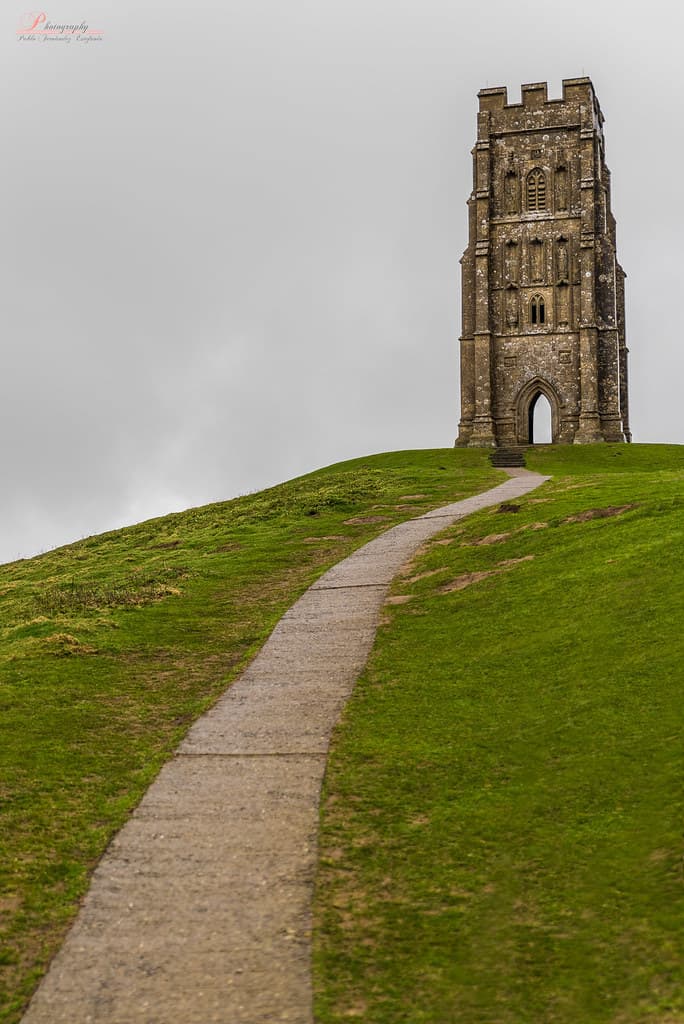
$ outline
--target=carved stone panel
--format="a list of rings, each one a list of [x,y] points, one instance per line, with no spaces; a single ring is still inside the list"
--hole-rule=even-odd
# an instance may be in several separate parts
[[[563,165],[557,168],[555,176],[555,183],[556,211],[561,212],[567,211],[569,205],[568,182],[568,174],[567,167]]]
[[[561,235],[556,242],[556,274],[558,282],[565,282],[569,281],[569,246],[568,239]]]
[[[519,281],[519,246],[514,240],[510,240],[505,243],[504,250],[504,279],[507,284],[510,283],[517,284]]]
[[[518,289],[511,285],[505,290],[505,325],[509,328],[518,326],[519,322],[519,300]]]
[[[506,174],[504,178],[504,210],[507,215],[513,215],[519,213],[519,186],[518,177],[514,170],[510,169]]]
[[[544,242],[539,238],[533,238],[530,243],[530,280],[534,283],[543,283],[545,275],[544,272]]]
[[[569,324],[569,309],[570,287],[566,282],[561,282],[557,288],[557,314],[559,327],[567,327]]]

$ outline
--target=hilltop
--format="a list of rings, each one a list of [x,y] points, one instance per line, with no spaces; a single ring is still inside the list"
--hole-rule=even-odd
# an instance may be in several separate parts
[[[344,463],[250,496],[156,519],[0,568],[0,655],[3,709],[1,850],[5,874],[0,893],[4,990],[0,1021],[16,1021],[39,973],[58,945],[101,852],[195,717],[210,705],[258,649],[282,613],[321,572],[389,525],[499,482],[483,451],[439,450],[380,455]],[[323,1020],[347,1019],[350,1006],[373,1005],[358,983],[365,975],[378,1002],[366,1019],[397,1020],[417,995],[415,974],[427,967],[417,955],[412,969],[390,941],[386,952],[402,974],[402,985],[375,964],[369,974],[364,936],[336,918],[337,869],[328,875],[331,834],[354,870],[361,930],[385,943],[376,883],[358,869],[356,845],[369,823],[355,819],[358,801],[347,801],[351,814],[329,814],[336,794],[364,784],[371,763],[377,784],[364,805],[368,813],[387,804],[390,831],[406,831],[404,784],[419,763],[439,764],[450,713],[464,711],[462,698],[452,705],[435,670],[464,660],[474,675],[462,684],[474,702],[489,651],[517,651],[510,679],[519,681],[521,664],[531,664],[529,707],[548,699],[541,683],[553,673],[560,649],[570,697],[591,652],[593,680],[616,647],[605,644],[620,611],[620,668],[642,660],[643,618],[634,623],[638,600],[617,571],[605,574],[606,550],[615,546],[619,563],[642,588],[644,561],[650,568],[649,600],[658,616],[659,651],[666,634],[668,658],[681,657],[676,628],[684,449],[674,446],[603,446],[534,450],[527,464],[555,477],[545,506],[524,501],[519,512],[480,514],[447,544],[434,544],[394,593],[406,602],[390,606],[375,653],[340,731],[329,780],[319,904],[319,1011]],[[453,935],[442,891],[430,906],[430,850],[439,850],[439,836],[425,830],[421,858],[426,878],[401,876],[404,853],[376,831],[377,849],[398,852],[391,867],[408,925],[424,929],[426,949],[448,949],[424,924],[439,919],[439,934]],[[435,956],[431,967],[437,1003],[415,1020],[492,1020],[486,1016],[440,1017],[460,982]],[[579,668],[555,639],[561,630],[580,636],[585,658]],[[406,736],[406,722],[417,722],[411,695],[440,707],[439,716],[419,715],[421,728]],[[434,594],[431,589],[479,572],[474,585]],[[568,576],[557,571],[572,565],[581,598],[568,604]],[[455,596],[459,599],[457,632],[441,616]],[[406,684],[388,690],[377,682],[378,667]],[[598,615],[591,612],[598,574],[603,576]],[[502,658],[496,679],[507,686],[508,661]],[[401,630],[423,625],[429,632],[404,638]],[[621,508],[617,514],[582,516],[601,508]],[[513,694],[505,700],[504,718],[520,700]],[[658,692],[659,707],[672,707],[668,692]],[[531,626],[543,613],[543,636]],[[648,696],[659,680],[656,661]],[[501,573],[503,560],[520,567]],[[672,734],[671,714],[661,725]]]

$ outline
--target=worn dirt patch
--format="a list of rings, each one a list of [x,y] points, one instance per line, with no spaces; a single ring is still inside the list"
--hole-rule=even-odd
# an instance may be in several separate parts
[[[351,518],[344,521],[345,525],[358,525],[369,524],[390,521],[390,517],[381,515],[377,516],[363,516]]]
[[[498,534],[491,534],[468,543],[467,546],[478,546],[489,545],[501,542],[512,536],[512,532],[505,532]]]
[[[411,494],[407,495],[399,496],[398,501],[410,501],[419,500],[427,498],[427,495],[423,494]]]
[[[385,603],[391,605],[399,605],[407,603],[413,599],[413,595],[397,595],[386,598]]]
[[[513,536],[528,530],[540,530],[548,527],[548,523],[542,522],[536,522],[515,530],[501,533],[490,534],[472,541],[464,542],[462,546],[485,546],[503,542]]]
[[[491,570],[474,572],[463,574],[437,589],[439,594],[445,594],[462,590],[471,585],[507,571],[517,564],[530,561],[534,559],[535,555],[528,555],[520,558],[505,560],[499,563],[497,568]]]
[[[415,583],[421,580],[444,572],[447,569],[443,568],[422,572],[406,578],[405,582],[409,584]]]
[[[596,519],[608,518],[619,515],[635,508],[636,504],[633,503],[622,506],[612,506],[601,508],[590,509],[567,517],[562,520],[562,524],[586,522]]]
[[[438,593],[444,594],[465,589],[467,587],[497,574],[500,570],[493,570],[491,571],[483,571],[464,574],[456,578],[438,589]]]
[[[329,536],[307,537],[303,538],[303,543],[314,543],[334,541],[342,540],[347,539],[344,535],[331,535]]]

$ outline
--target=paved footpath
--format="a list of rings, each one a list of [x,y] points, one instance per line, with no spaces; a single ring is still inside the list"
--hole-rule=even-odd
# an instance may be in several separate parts
[[[316,859],[319,795],[332,730],[371,649],[388,584],[423,541],[471,512],[522,496],[548,479],[524,470],[510,470],[511,478],[500,486],[393,527],[329,570],[285,614],[258,655],[215,705],[193,728],[103,856],[77,919],[23,1018],[23,1024],[250,1024],[278,1022],[309,1024],[313,1021],[310,960],[311,904]]]

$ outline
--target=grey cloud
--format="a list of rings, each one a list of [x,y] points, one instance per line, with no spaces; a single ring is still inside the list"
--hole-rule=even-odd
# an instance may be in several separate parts
[[[386,449],[451,445],[458,421],[459,258],[465,242],[477,89],[505,83],[515,97],[521,82],[546,79],[557,96],[562,77],[591,74],[604,110],[621,260],[627,271],[634,439],[684,442],[676,406],[682,357],[667,310],[677,283],[679,179],[656,163],[647,142],[666,137],[678,115],[681,14],[670,4],[576,3],[559,33],[556,11],[530,2],[468,5],[440,0],[335,0],[117,4],[80,0],[50,18],[82,18],[104,30],[103,44],[49,50],[15,42],[13,18],[4,17],[0,56],[11,84],[0,100],[4,147],[2,200],[3,364],[0,418],[3,497],[0,509],[0,558],[11,558],[137,519],[254,489],[335,460]],[[682,144],[675,133],[667,159],[676,167]]]

